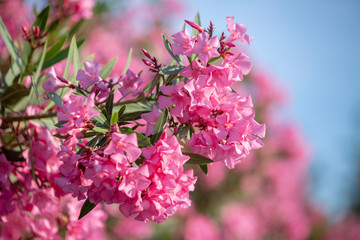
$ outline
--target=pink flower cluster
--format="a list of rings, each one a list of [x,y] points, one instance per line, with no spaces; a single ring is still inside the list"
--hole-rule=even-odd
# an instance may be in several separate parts
[[[66,232],[67,239],[78,239],[86,236],[92,239],[104,238],[104,222],[106,218],[106,214],[98,207],[94,212],[93,218],[87,219],[77,220],[82,203],[70,197],[63,196],[63,192],[56,183],[56,178],[60,177],[59,169],[60,163],[57,157],[59,142],[55,140],[50,131],[45,127],[34,121],[29,121],[26,129],[19,129],[18,141],[28,146],[23,153],[23,160],[18,162],[10,162],[6,157],[4,153],[0,155],[0,229],[0,239],[7,239],[33,238],[42,239],[61,239],[61,234]],[[29,106],[26,111],[26,115],[35,115],[41,112],[40,106]]]
[[[167,138],[165,132],[156,144],[147,148],[139,148],[136,134],[132,133],[128,135],[120,132],[117,124],[113,124],[108,133],[102,136],[105,142],[102,146],[93,146],[85,145],[84,135],[95,127],[92,118],[100,114],[95,108],[95,94],[102,90],[97,86],[106,82],[99,77],[98,66],[89,62],[85,64],[85,70],[79,70],[76,79],[80,82],[79,86],[86,92],[89,87],[93,86],[87,98],[83,96],[71,94],[67,101],[62,104],[57,115],[58,121],[62,124],[57,130],[60,135],[66,138],[63,143],[57,155],[62,163],[59,169],[62,176],[55,178],[55,182],[64,193],[69,193],[81,200],[87,198],[94,204],[101,202],[109,204],[120,203],[120,210],[125,216],[139,220],[160,222],[176,212],[177,208],[185,208],[190,206],[189,191],[193,191],[196,180],[191,170],[184,172],[183,165],[190,158],[182,154],[179,144],[175,136]],[[129,69],[126,74],[119,79],[119,90],[124,96],[127,91],[136,92],[142,80]]]
[[[265,125],[257,123],[254,119],[255,114],[250,96],[243,97],[233,91],[230,85],[241,80],[250,71],[251,65],[246,54],[240,53],[236,56],[229,51],[235,41],[241,41],[249,44],[249,36],[245,34],[246,28],[242,25],[233,23],[233,18],[228,18],[228,28],[231,34],[226,42],[223,36],[220,42],[217,37],[211,37],[212,30],[205,31],[195,23],[189,22],[191,26],[197,29],[200,33],[194,36],[190,36],[186,29],[173,35],[172,47],[175,54],[181,54],[190,57],[195,55],[199,58],[192,60],[179,74],[186,80],[173,85],[159,87],[162,94],[159,98],[159,109],[171,108],[170,112],[172,119],[171,125],[175,133],[186,127],[192,126],[195,131],[189,142],[192,151],[209,157],[215,161],[224,161],[227,167],[231,169],[249,154],[251,149],[260,149],[263,145],[261,140],[265,135]],[[144,115],[144,119],[148,118],[148,124],[147,134],[151,134],[155,121],[150,119],[158,114],[158,110],[154,108],[151,114]],[[224,60],[218,65],[210,65],[210,60],[216,60],[221,55]],[[226,45],[226,50],[222,51],[222,45]]]

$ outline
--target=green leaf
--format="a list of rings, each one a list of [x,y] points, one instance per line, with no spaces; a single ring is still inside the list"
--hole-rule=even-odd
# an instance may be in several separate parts
[[[198,11],[193,21],[194,22],[198,25],[201,26],[201,24],[199,12]],[[196,35],[200,32],[194,28],[192,28],[192,36]]]
[[[208,169],[207,165],[199,165],[200,169],[206,174],[204,175],[208,175]]]
[[[99,133],[105,133],[109,132],[109,129],[105,128],[98,127],[94,127],[92,130]]]
[[[41,71],[44,61],[46,53],[47,43],[47,41],[46,41],[43,49],[43,53],[42,53],[35,75],[33,80],[31,77],[32,84],[35,91],[38,102],[40,105],[39,93],[37,87],[37,86]],[[31,93],[30,96],[31,98]]]
[[[69,135],[63,136],[57,133],[58,134],[54,134],[53,136],[60,139],[66,139],[70,136]]]
[[[166,66],[162,68],[161,67],[160,73],[166,75],[177,74],[182,70],[186,67],[185,66],[179,65],[173,65],[169,66],[170,65]]]
[[[45,60],[48,60],[54,57],[61,49],[65,43],[68,37],[68,34],[67,34],[61,38],[61,39],[57,41],[57,43],[52,46],[46,53]]]
[[[41,11],[41,12],[37,17],[33,25],[34,26],[38,26],[40,30],[40,31],[44,31],[45,29],[48,18],[50,11],[50,6],[49,6],[45,8]]]
[[[154,127],[154,132],[151,138],[151,142],[154,143],[155,143],[159,140],[162,133],[163,133],[165,124],[166,124],[169,113],[169,110],[166,108],[165,108],[158,119],[157,120]]]
[[[27,41],[25,41],[23,46],[22,57],[24,61],[24,66],[28,63],[28,59],[32,50],[31,47],[30,43]]]
[[[47,95],[56,105],[60,107],[62,105],[62,101],[61,97],[57,94],[53,92],[49,92],[48,94],[47,92]]]
[[[0,16],[0,34],[11,56],[14,60],[18,58],[22,59],[20,60],[22,61],[18,63],[23,65],[24,63],[23,59],[21,57],[20,53],[18,49],[15,45],[3,22],[2,18]]]
[[[123,105],[118,112],[118,118],[121,118],[124,113],[126,109],[126,105]]]
[[[30,91],[24,85],[16,83],[15,83],[10,86],[11,87],[6,88],[0,99],[0,103],[4,105],[12,105],[16,103],[21,99],[26,96],[29,95]]]
[[[196,164],[201,165],[208,164],[213,162],[214,161],[202,155],[194,153],[184,152],[183,151],[183,155],[186,155],[190,157],[190,159],[185,163],[190,164]]]
[[[181,139],[182,139],[188,136],[188,133],[190,129],[190,127],[191,126],[187,125],[186,126],[179,128],[179,130],[177,134],[180,140]]]
[[[20,76],[24,69],[25,65],[22,58],[21,57],[17,57],[19,58],[16,58],[8,71],[5,76],[4,87],[9,86],[13,83],[13,81],[16,77],[20,77]]]
[[[136,111],[138,112],[125,113],[120,117],[119,121],[131,121],[135,120],[140,119],[142,114],[147,113],[152,111]]]
[[[208,64],[217,60],[221,58],[222,56],[221,55],[210,59],[208,62]]]
[[[131,60],[132,54],[132,48],[130,48],[130,49],[127,60],[126,64],[121,74],[122,75],[124,75],[127,71],[129,68]]]
[[[112,115],[110,123],[113,124],[113,123],[117,123],[119,117],[118,112],[116,112]]]
[[[106,117],[109,121],[112,115],[113,108],[114,92],[115,91],[110,91],[112,92],[110,93],[106,102],[106,106],[105,106],[107,113],[107,115]]]
[[[161,79],[161,75],[160,74],[156,74],[151,82],[148,83],[147,86],[146,85],[143,91],[145,93],[151,93],[156,86],[160,80]]]
[[[102,79],[106,79],[109,76],[113,69],[117,61],[118,57],[119,56],[117,56],[113,58],[108,62],[106,63],[100,71],[100,76]]]
[[[62,121],[55,124],[55,126],[59,128],[63,126],[64,124],[68,122],[69,121]]]
[[[79,220],[85,216],[96,207],[96,204],[91,203],[89,199],[90,198],[87,198],[82,207],[78,219]]]
[[[178,74],[171,74],[166,78],[165,85],[166,86],[172,85],[174,79],[175,80],[177,78]]]
[[[45,62],[42,69],[43,70],[50,67],[59,62],[63,60],[67,57],[69,53],[69,48],[71,47],[68,47],[58,52],[55,56],[48,60],[45,60]],[[76,44],[78,48],[83,44],[85,40],[83,39],[78,41],[77,42]]]
[[[140,133],[135,131],[132,129],[128,127],[121,127],[120,129],[121,133],[129,135],[130,134],[135,133],[137,137],[138,142],[138,146],[141,148],[142,148],[146,147],[151,146],[150,138],[147,137]]]
[[[72,62],[73,64],[73,73],[75,73],[76,75],[78,68],[79,70],[79,55],[76,42],[76,38],[77,37],[73,36],[71,41],[66,64],[64,69],[63,78],[67,79],[70,69]]]
[[[177,55],[175,56],[174,54],[170,43],[164,34],[162,34],[163,40],[165,47],[169,53],[172,57],[174,59],[175,59],[178,64],[182,65],[181,59],[180,59],[179,55]]]
[[[99,138],[100,137],[96,136],[87,143],[86,142],[86,146],[88,146],[92,148],[94,148],[95,147],[97,142]],[[75,153],[78,155],[80,155],[85,152],[86,149],[85,148],[81,148]]]
[[[99,133],[95,132],[88,131],[86,132],[82,132],[83,137],[81,138],[89,138],[94,136],[98,134]]]

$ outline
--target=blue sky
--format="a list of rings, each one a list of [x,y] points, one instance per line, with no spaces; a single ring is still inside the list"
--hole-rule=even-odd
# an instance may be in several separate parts
[[[311,167],[313,185],[311,192],[314,199],[333,213],[341,213],[348,207],[356,166],[356,155],[360,140],[358,136],[360,115],[360,81],[358,72],[360,68],[360,1],[288,1],[284,0],[272,1],[268,0],[258,1],[241,0],[235,1],[187,1],[188,10],[179,18],[192,19],[196,12],[200,12],[202,22],[208,24],[211,19],[219,32],[226,29],[226,16],[235,16],[235,21],[246,24],[248,33],[255,37],[250,48],[252,57],[256,63],[270,70],[277,79],[280,84],[290,91],[291,101],[284,113],[284,117],[289,121],[294,121],[301,126],[307,139],[313,146],[313,163]],[[184,23],[180,20],[175,25],[180,29]]]

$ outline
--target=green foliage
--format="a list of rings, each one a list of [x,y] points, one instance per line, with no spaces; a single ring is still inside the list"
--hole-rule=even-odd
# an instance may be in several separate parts
[[[166,124],[169,113],[169,110],[166,108],[165,108],[157,120],[154,127],[154,132],[151,138],[151,142],[154,143],[155,143],[159,140],[162,133],[163,133],[165,124]]]
[[[68,34],[66,34],[51,47],[46,53],[45,60],[48,60],[56,56],[64,45],[68,37]]]
[[[192,21],[200,26],[201,26],[201,24],[199,12],[196,13],[198,14],[196,14],[194,20]],[[197,29],[193,28],[192,31],[192,36],[197,35],[199,32]]]
[[[162,68],[161,67],[160,73],[166,75],[178,74],[179,72],[185,68],[185,66],[181,65],[169,65],[167,66],[166,66]]]
[[[163,41],[166,49],[167,49],[168,52],[172,57],[178,64],[182,65],[181,59],[179,55],[177,55],[175,56],[174,54],[170,43],[164,34],[162,34]]]
[[[61,61],[65,59],[69,54],[70,47],[68,47],[60,51],[53,57],[47,60],[46,59],[42,68],[42,70],[43,70],[52,66]],[[77,49],[78,48],[83,44],[85,40],[83,39],[76,42]]]
[[[47,95],[56,105],[60,107],[62,105],[62,101],[61,97],[57,94],[53,92],[49,92],[48,94],[47,92]]]
[[[127,71],[129,68],[131,60],[132,54],[132,48],[130,48],[130,49],[127,60],[126,64],[121,74],[122,75],[124,75]]]
[[[213,162],[214,161],[202,155],[194,153],[184,152],[183,153],[183,154],[188,156],[191,158],[185,163],[190,164],[192,164],[205,165]]]
[[[119,56],[117,56],[113,58],[108,62],[106,63],[100,71],[100,76],[102,79],[106,79],[109,76],[113,69],[117,61],[118,57]]]
[[[78,219],[79,220],[85,216],[96,207],[96,204],[91,203],[89,199],[87,198],[82,207]]]
[[[46,26],[47,21],[49,16],[50,10],[50,6],[48,6],[42,10],[38,15],[33,25],[34,26],[38,26],[40,30],[40,31],[44,31]]]

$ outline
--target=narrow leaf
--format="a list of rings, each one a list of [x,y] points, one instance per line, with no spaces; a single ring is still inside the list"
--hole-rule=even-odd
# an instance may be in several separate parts
[[[82,207],[78,219],[79,220],[85,216],[96,207],[96,204],[91,203],[88,198],[87,198]]]
[[[121,118],[124,113],[126,109],[126,105],[123,105],[118,112],[118,118]]]
[[[173,74],[177,74],[182,70],[186,67],[185,66],[179,65],[175,65],[169,66],[170,65],[166,66],[162,68],[161,67],[160,73],[162,74],[169,75]]]
[[[96,132],[102,133],[106,133],[110,131],[106,128],[96,127],[95,126],[92,130]]]
[[[66,63],[63,74],[63,78],[67,79],[68,77],[71,65],[71,64],[73,60],[75,49],[76,42],[76,38],[77,37],[73,36],[71,41],[69,49]]]
[[[180,57],[177,55],[175,56],[171,47],[171,44],[170,43],[164,34],[162,34],[163,40],[165,47],[169,53],[172,57],[172,58],[176,60],[178,64],[182,65],[182,63]]]
[[[49,6],[45,8],[44,8],[37,17],[33,25],[34,26],[38,26],[40,30],[40,31],[44,31],[46,26],[47,21],[49,16],[50,10],[50,6]]]
[[[199,12],[197,12],[197,15],[196,13],[193,23],[194,21],[197,25],[201,26],[201,24]],[[199,32],[197,29],[193,28],[192,29],[192,36],[197,35]]]
[[[112,115],[110,123],[113,124],[113,123],[117,123],[119,117],[118,112],[116,112]]]
[[[110,93],[108,98],[106,102],[106,109],[107,113],[106,118],[110,120],[111,116],[112,116],[113,104],[114,95],[114,91],[110,91],[112,92]]]
[[[0,34],[11,56],[14,60],[21,56],[19,51],[17,47],[15,45],[10,35],[7,30],[1,17],[0,18]],[[21,57],[21,62],[23,65],[23,61]]]
[[[128,58],[125,66],[121,74],[122,75],[124,75],[127,71],[129,68],[131,60],[132,54],[132,49],[131,47],[128,55]]]
[[[161,75],[160,74],[156,74],[151,82],[148,83],[147,86],[146,85],[143,91],[146,93],[151,93],[156,86],[160,80],[161,79]]]
[[[183,153],[183,154],[188,156],[191,158],[185,163],[190,164],[200,164],[198,165],[208,164],[213,162],[214,161],[202,155],[194,153],[184,152]]]
[[[49,92],[48,94],[47,92],[47,95],[56,105],[60,107],[62,105],[62,101],[61,97],[57,94],[53,92]]]
[[[207,165],[199,165],[200,169],[206,174],[204,175],[208,175],[208,169]]]
[[[35,91],[37,98],[39,104],[40,104],[39,93],[37,87],[37,86],[41,71],[44,61],[46,53],[47,43],[47,41],[46,40],[43,50],[43,52],[40,59],[35,75],[33,80],[31,77],[33,87]]]
[[[45,62],[42,69],[43,70],[50,67],[59,62],[63,60],[67,57],[69,53],[69,48],[71,47],[68,47],[58,52],[55,56],[48,60],[45,60]],[[79,40],[76,44],[78,48],[83,44],[85,40],[83,39],[81,40]]]
[[[163,133],[165,124],[166,124],[169,112],[168,108],[164,109],[160,116],[157,120],[154,127],[154,132],[151,138],[151,142],[153,143],[157,142],[160,138],[161,134]]]
[[[48,60],[54,57],[61,49],[65,43],[68,37],[68,34],[64,36],[55,44],[46,52],[45,60]]]
[[[69,135],[63,136],[57,133],[58,134],[54,134],[53,136],[60,139],[66,139],[70,136]]]
[[[102,79],[106,79],[109,76],[113,69],[117,61],[118,57],[119,56],[117,56],[113,58],[108,62],[106,63],[100,71],[100,76]]]

